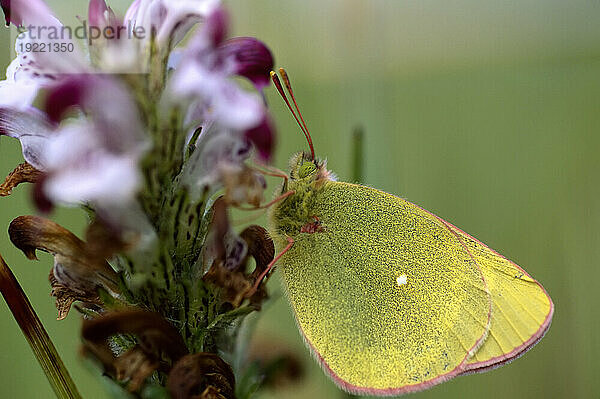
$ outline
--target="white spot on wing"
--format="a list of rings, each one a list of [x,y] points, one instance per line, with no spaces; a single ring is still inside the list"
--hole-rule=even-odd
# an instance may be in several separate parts
[[[400,286],[407,284],[407,278],[406,274],[401,274],[403,275],[398,276],[396,280],[397,285]]]

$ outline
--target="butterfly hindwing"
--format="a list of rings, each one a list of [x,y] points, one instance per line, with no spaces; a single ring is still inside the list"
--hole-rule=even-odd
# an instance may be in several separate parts
[[[541,284],[534,279],[520,267],[461,230],[448,223],[444,222],[457,234],[480,266],[492,298],[492,318],[491,329],[485,342],[468,362],[465,367],[465,372],[476,372],[499,366],[523,354],[540,340],[549,328],[554,310],[554,306],[549,296]]]

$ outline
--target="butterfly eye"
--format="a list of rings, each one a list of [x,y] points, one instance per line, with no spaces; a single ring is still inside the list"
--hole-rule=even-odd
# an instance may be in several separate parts
[[[309,176],[316,171],[317,168],[314,162],[310,161],[311,162],[304,162],[300,168],[298,172],[299,177],[301,178],[305,178]]]

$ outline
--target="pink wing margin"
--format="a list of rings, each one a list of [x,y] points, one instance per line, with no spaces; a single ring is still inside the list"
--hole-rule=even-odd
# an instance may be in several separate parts
[[[341,378],[335,373],[312,345],[304,333],[296,319],[296,323],[305,343],[316,360],[321,367],[337,386],[345,391],[355,394],[363,395],[384,396],[395,396],[422,391],[444,382],[458,376],[465,374],[464,367],[468,359],[468,354],[465,358],[462,363],[448,373],[440,375],[432,379],[413,385],[407,385],[397,388],[390,388],[380,389],[357,386],[349,383]],[[469,353],[481,345],[488,334],[486,332],[475,344],[469,351]]]

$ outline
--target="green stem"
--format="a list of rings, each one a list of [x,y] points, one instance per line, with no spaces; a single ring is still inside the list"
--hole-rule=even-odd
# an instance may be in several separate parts
[[[363,168],[364,138],[363,140],[364,134],[362,127],[356,127],[353,132],[352,147],[352,156],[353,161],[352,168],[353,172],[352,175],[352,179],[354,183],[362,183],[364,176]]]
[[[80,399],[81,397],[76,387],[51,340],[14,275],[0,254],[0,290],[6,301],[13,315],[24,334],[54,391],[58,398]]]

